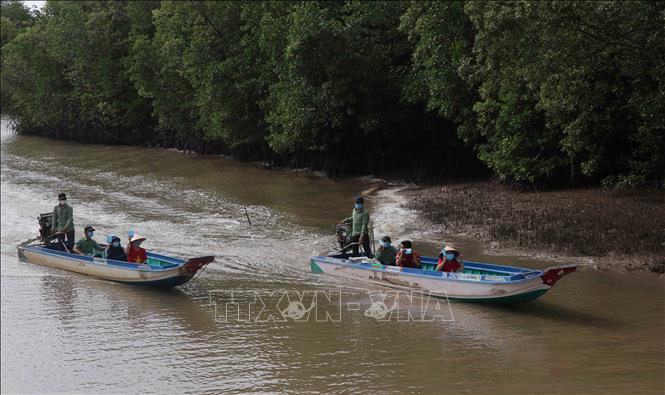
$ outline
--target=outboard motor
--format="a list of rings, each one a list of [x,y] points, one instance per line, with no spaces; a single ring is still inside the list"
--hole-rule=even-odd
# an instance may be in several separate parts
[[[43,242],[45,247],[51,249],[64,251],[65,249],[62,244],[57,238],[53,238],[49,239],[50,236],[52,236],[53,222],[53,213],[45,213],[47,214],[42,214],[38,217],[40,240]]]
[[[40,239],[44,242],[51,234],[53,226],[53,213],[47,213],[41,214],[38,218]]]
[[[340,249],[344,249],[348,245],[350,244],[351,224],[339,224],[335,226],[335,234],[336,234]]]

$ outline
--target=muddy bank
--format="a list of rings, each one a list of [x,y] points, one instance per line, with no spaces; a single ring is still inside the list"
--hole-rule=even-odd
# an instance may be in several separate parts
[[[488,243],[497,251],[518,251],[524,253],[581,258],[597,269],[621,272],[646,272],[665,277],[665,194],[654,192],[624,192],[595,189],[543,192],[538,193],[513,190],[489,183],[465,183],[413,189],[406,192],[409,196],[408,208],[417,211],[425,222],[441,227],[445,233],[468,235]]]

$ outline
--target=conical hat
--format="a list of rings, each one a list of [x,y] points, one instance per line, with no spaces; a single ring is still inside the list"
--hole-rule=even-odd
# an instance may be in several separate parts
[[[131,238],[130,242],[141,241],[147,240],[146,239],[146,238],[137,234],[136,234]]]
[[[460,252],[452,245],[446,245],[444,248],[445,251],[448,252]]]

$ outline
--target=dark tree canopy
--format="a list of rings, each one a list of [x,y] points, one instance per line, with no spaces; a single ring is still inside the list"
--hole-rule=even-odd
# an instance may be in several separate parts
[[[630,186],[665,180],[665,4],[657,1],[529,1],[367,2],[345,1],[250,2],[240,1],[49,1],[40,12],[31,12],[19,1],[2,1],[2,113],[16,120],[18,132],[89,142],[173,146],[202,153],[223,152],[241,158],[325,169],[330,175],[378,172],[425,178],[464,178],[494,173],[498,178],[537,186],[600,183],[610,186]]]

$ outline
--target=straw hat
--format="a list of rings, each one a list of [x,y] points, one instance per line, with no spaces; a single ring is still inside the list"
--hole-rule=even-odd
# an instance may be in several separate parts
[[[445,251],[448,252],[460,252],[452,245],[446,245],[444,248]]]
[[[146,239],[146,238],[141,236],[137,234],[135,234],[130,240],[130,242],[141,241],[145,241]]]

